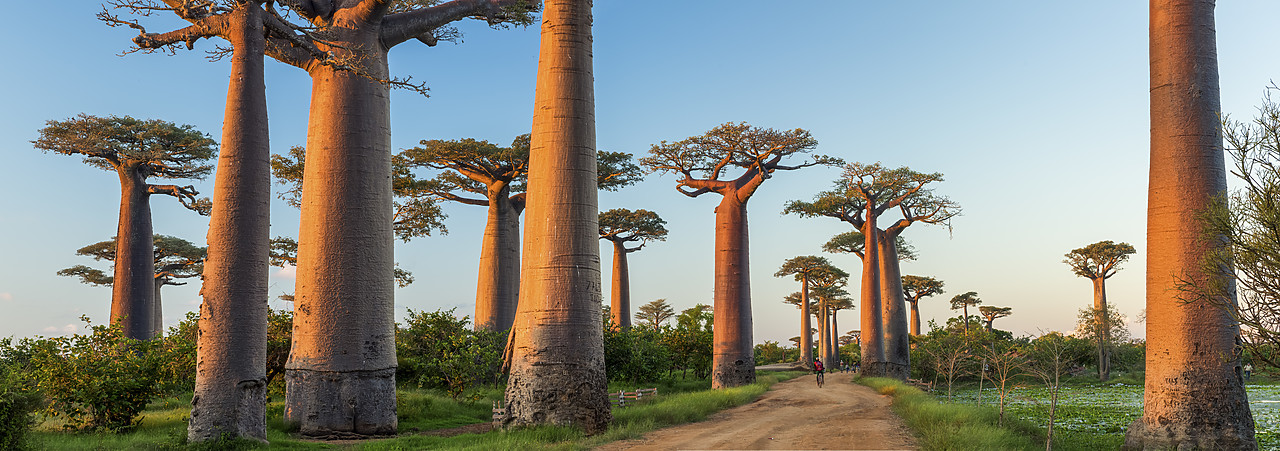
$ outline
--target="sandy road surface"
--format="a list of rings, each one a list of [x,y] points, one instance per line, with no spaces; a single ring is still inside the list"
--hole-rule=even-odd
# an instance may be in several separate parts
[[[776,384],[756,402],[721,412],[701,422],[657,430],[639,439],[611,443],[596,449],[607,450],[787,449],[918,450],[915,440],[900,418],[889,409],[891,399],[864,386],[851,383],[852,374],[828,374],[825,386],[819,390],[812,375]]]

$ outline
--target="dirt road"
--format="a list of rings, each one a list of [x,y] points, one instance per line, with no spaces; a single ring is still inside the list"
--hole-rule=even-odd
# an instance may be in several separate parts
[[[814,376],[810,375],[777,384],[756,402],[721,412],[701,422],[654,431],[637,440],[621,441],[602,446],[598,450],[775,449],[812,449],[911,450],[918,449],[915,440],[900,418],[889,409],[891,398],[878,394],[868,387],[851,383],[851,374],[829,374],[823,388],[816,387]]]

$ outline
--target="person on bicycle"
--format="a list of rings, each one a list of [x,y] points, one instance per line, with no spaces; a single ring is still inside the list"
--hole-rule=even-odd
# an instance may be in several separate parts
[[[814,372],[818,380],[819,388],[821,385],[824,372],[824,367],[823,363],[819,360],[815,359],[813,363],[814,367]]]

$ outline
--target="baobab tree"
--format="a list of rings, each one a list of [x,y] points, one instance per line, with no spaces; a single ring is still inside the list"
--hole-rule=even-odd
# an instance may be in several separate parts
[[[1254,423],[1243,384],[1238,343],[1240,331],[1231,311],[1217,305],[1235,306],[1230,267],[1204,267],[1204,256],[1228,244],[1222,237],[1204,240],[1204,224],[1194,219],[1203,216],[1213,201],[1227,196],[1222,143],[1214,13],[1215,0],[1150,0],[1151,147],[1147,229],[1147,346],[1143,417],[1131,424],[1124,446],[1135,449],[1197,448],[1208,449],[1256,449]],[[1216,303],[1186,298],[1177,287],[1180,279],[1201,282],[1218,281],[1225,287]]]
[[[636,316],[638,322],[647,324],[655,330],[660,329],[665,321],[675,316],[673,308],[667,303],[666,299],[657,299],[639,307]]]
[[[1120,269],[1120,265],[1137,251],[1127,243],[1117,243],[1107,240],[1091,244],[1085,247],[1076,249],[1065,255],[1064,261],[1077,276],[1090,279],[1093,283],[1094,310],[1099,317],[1097,323],[1100,327],[1096,333],[1098,340],[1098,362],[1099,380],[1106,381],[1109,377],[1110,370],[1109,333],[1108,307],[1104,282]]]
[[[988,332],[993,331],[993,321],[996,319],[1009,316],[1012,314],[1012,307],[979,306],[979,312],[986,322],[985,326]]]
[[[510,333],[511,370],[505,393],[508,414],[503,423],[508,426],[548,424],[573,425],[592,433],[603,431],[611,421],[611,405],[606,395],[607,381],[604,364],[603,325],[601,310],[595,119],[592,48],[592,3],[588,0],[546,0],[543,17],[532,132],[523,265],[517,319]]]
[[[983,300],[978,298],[978,292],[974,291],[968,291],[951,297],[951,310],[963,310],[964,329],[966,334],[969,333],[969,306],[981,304]]]
[[[122,189],[112,289],[111,321],[120,323],[125,336],[136,339],[153,339],[155,304],[153,231],[149,196],[157,194],[174,196],[183,206],[207,214],[208,202],[195,199],[198,193],[193,186],[148,184],[150,178],[173,179],[203,179],[214,168],[207,162],[216,156],[216,142],[190,125],[178,125],[160,120],[141,120],[126,116],[99,117],[82,114],[64,121],[48,121],[33,144],[36,149],[67,155],[82,155],[87,165],[117,173]]]
[[[178,280],[201,276],[207,254],[207,248],[197,246],[183,239],[171,236],[156,234],[154,238],[153,260],[154,264],[154,304],[152,330],[152,336],[159,337],[163,332],[161,298],[161,287],[186,285]],[[78,265],[60,270],[56,273],[63,276],[78,277],[82,283],[98,286],[113,286],[114,277],[101,270],[84,265]],[[77,250],[75,254],[92,257],[96,260],[115,262],[117,244],[115,238],[86,246]]]
[[[795,280],[801,282],[801,288],[796,304],[801,310],[800,338],[801,337],[799,361],[804,365],[811,366],[813,361],[812,348],[812,336],[808,331],[812,329],[809,319],[810,315],[809,284],[810,278],[832,266],[829,260],[823,257],[813,256],[799,256],[784,261],[781,267],[773,276],[778,277],[793,276]]]
[[[846,166],[841,179],[837,180],[833,190],[819,193],[812,202],[790,201],[783,213],[795,213],[805,217],[825,216],[839,219],[853,225],[863,236],[862,312],[861,316],[865,338],[862,350],[863,374],[906,378],[910,368],[907,316],[902,292],[897,241],[904,229],[917,222],[947,225],[960,211],[958,205],[945,197],[934,194],[926,185],[942,181],[940,173],[920,173],[907,168],[888,169],[879,164],[850,163]],[[876,222],[891,209],[897,209],[902,217],[883,230]]]
[[[656,213],[645,210],[637,210],[633,211],[619,208],[599,213],[598,224],[600,239],[606,240],[612,243],[614,252],[610,302],[613,322],[616,326],[625,329],[631,326],[630,290],[627,254],[638,251],[650,241],[664,241],[668,232],[664,227],[665,223]],[[639,242],[634,249],[626,245],[632,242]]]
[[[441,201],[489,207],[482,244],[476,295],[476,310],[473,324],[477,329],[508,330],[514,321],[519,288],[520,270],[520,217],[525,207],[525,183],[527,179],[529,155],[529,134],[515,137],[510,147],[503,147],[481,140],[422,140],[419,146],[403,150],[392,157],[394,202],[393,224],[396,236],[405,241],[437,232],[447,233]],[[642,174],[629,153],[600,150],[597,156],[597,185],[599,189],[613,191],[639,181]],[[272,170],[279,182],[289,188],[279,196],[290,205],[299,206],[305,165],[305,150],[296,146],[286,155],[273,155]],[[421,179],[413,172],[420,167],[442,171],[429,179]]]
[[[785,131],[756,127],[743,123],[725,123],[701,135],[674,142],[665,141],[651,147],[650,156],[641,159],[641,163],[653,171],[674,174],[679,178],[676,190],[690,198],[713,192],[723,197],[716,209],[716,252],[715,267],[713,388],[725,388],[753,383],[755,379],[750,298],[748,237],[746,207],[748,201],[764,181],[772,177],[778,170],[793,170],[821,164],[835,164],[839,160],[821,155],[792,166],[782,165],[783,158],[809,153],[817,146],[817,142],[808,131],[800,129]],[[730,169],[741,169],[742,173],[735,178],[728,178]]]
[[[814,313],[818,320],[819,342],[819,356],[825,366],[832,367],[835,362],[837,332],[833,327],[832,318],[835,313],[836,304],[849,295],[844,289],[848,283],[849,273],[829,264],[810,276],[810,289],[816,309]]]
[[[905,300],[910,304],[911,325],[910,335],[920,335],[921,323],[919,315],[918,304],[922,298],[938,295],[943,293],[944,282],[931,277],[910,275],[906,275],[902,277],[902,283]]]

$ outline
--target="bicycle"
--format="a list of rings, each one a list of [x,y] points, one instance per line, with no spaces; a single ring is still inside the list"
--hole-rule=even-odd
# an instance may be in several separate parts
[[[817,371],[816,374],[817,385],[820,389],[823,386],[824,382],[824,371]]]

